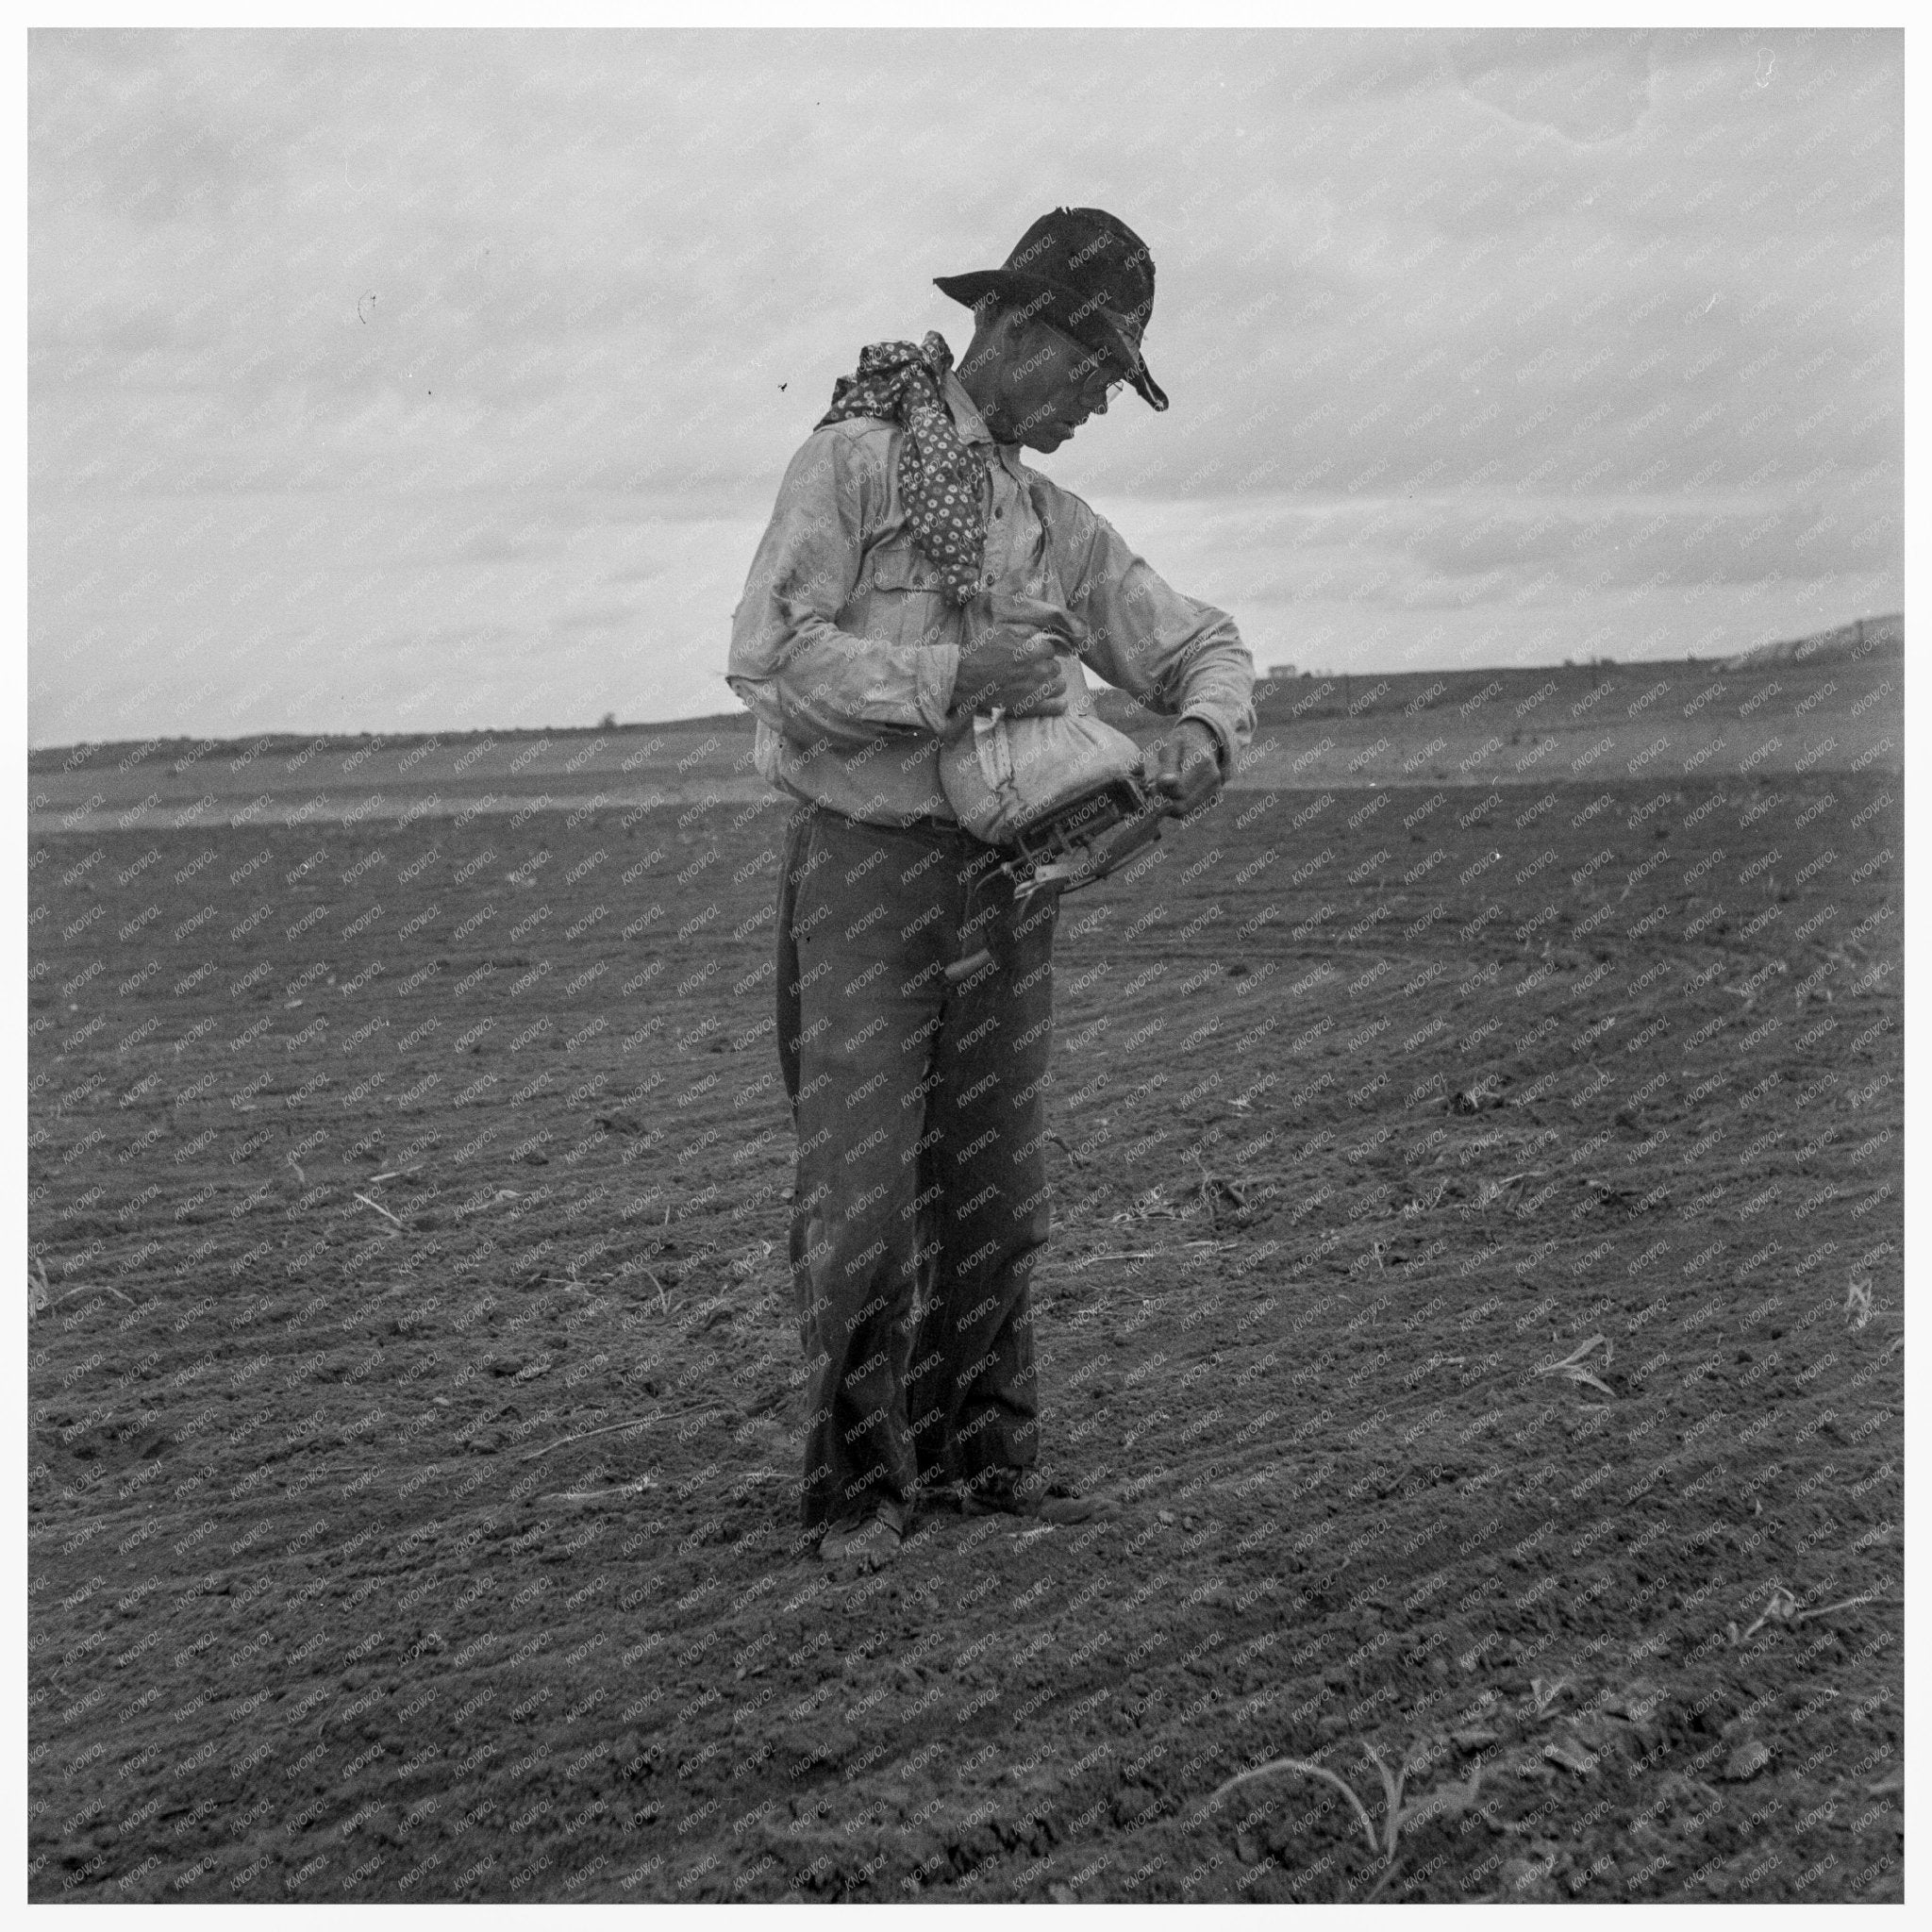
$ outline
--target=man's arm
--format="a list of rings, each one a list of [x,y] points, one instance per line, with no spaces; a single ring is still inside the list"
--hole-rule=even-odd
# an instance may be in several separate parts
[[[1197,720],[1212,734],[1224,777],[1238,752],[1251,741],[1255,725],[1253,660],[1228,614],[1173,590],[1107,522],[1082,505],[1074,528],[1091,521],[1091,535],[1083,564],[1067,576],[1071,604],[1085,618],[1091,637],[1079,655],[1098,674],[1160,715]],[[1078,556],[1081,539],[1076,535],[1071,548]]]
[[[958,648],[951,642],[906,644],[842,632],[835,623],[858,579],[868,511],[883,508],[884,485],[855,454],[850,434],[834,425],[814,432],[792,459],[734,616],[726,679],[753,712],[800,746],[822,742],[848,752],[908,730],[943,732],[958,668]]]

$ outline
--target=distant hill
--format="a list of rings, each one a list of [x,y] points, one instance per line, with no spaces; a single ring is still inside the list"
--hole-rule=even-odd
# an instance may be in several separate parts
[[[1667,757],[1686,772],[1851,770],[1901,760],[1903,617],[1893,613],[1723,658],[1589,660],[1565,665],[1260,677],[1256,686],[1257,739],[1234,783],[1291,785],[1531,782],[1563,768],[1574,777],[1622,762],[1633,774]],[[261,734],[250,740],[172,738],[38,748],[27,754],[32,829],[95,830],[106,824],[285,822],[362,815],[438,815],[722,799],[750,802],[773,795],[753,770],[751,714],[738,710],[662,723],[384,734]],[[1120,691],[1096,690],[1098,714],[1145,745],[1168,727]]]
[[[1902,657],[1904,650],[1902,612],[1857,620],[1852,624],[1801,639],[1764,644],[1723,661],[1726,671],[1777,664]]]
[[[427,746],[461,751],[481,746],[520,745],[555,740],[577,748],[587,741],[670,734],[700,735],[720,730],[751,729],[751,715],[741,708],[682,719],[610,725],[588,724],[464,728],[386,733],[273,732],[230,739],[181,736],[156,737],[143,741],[90,741],[76,745],[32,748],[26,756],[29,774],[114,769],[125,773],[144,765],[187,769],[206,758],[227,760],[237,755],[246,763],[263,758],[289,759],[334,752],[353,755],[369,746],[386,752],[406,752]]]

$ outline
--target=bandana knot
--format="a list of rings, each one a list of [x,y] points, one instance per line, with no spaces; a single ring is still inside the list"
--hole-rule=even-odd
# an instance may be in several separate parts
[[[894,423],[904,430],[898,477],[915,544],[933,564],[951,598],[964,605],[984,588],[982,575],[988,526],[983,493],[986,466],[983,447],[962,441],[942,397],[942,383],[954,361],[945,339],[935,330],[917,344],[904,341],[868,344],[861,350],[856,375],[837,378],[830,408],[816,428],[860,415]]]

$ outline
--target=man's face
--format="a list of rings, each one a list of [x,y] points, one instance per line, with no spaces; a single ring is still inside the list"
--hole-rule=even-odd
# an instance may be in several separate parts
[[[1019,443],[1047,455],[1062,446],[1090,416],[1106,412],[1110,391],[1123,381],[1110,358],[1087,347],[1036,318],[1002,330],[1002,352],[996,364],[993,406],[985,412],[989,429],[999,441]]]

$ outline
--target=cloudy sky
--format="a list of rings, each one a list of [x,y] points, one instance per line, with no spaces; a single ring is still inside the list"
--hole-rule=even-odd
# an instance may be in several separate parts
[[[971,320],[930,278],[999,263],[1033,216],[1060,202],[1111,208],[1149,242],[1158,272],[1147,357],[1174,407],[1159,417],[1128,395],[1045,465],[1110,518],[1173,584],[1234,613],[1257,660],[1355,671],[1716,653],[1901,607],[1902,42],[1898,33],[37,33],[30,44],[30,742],[269,730],[397,730],[676,717],[737,708],[723,679],[729,619],[782,468],[865,341],[940,329],[963,351]]]

